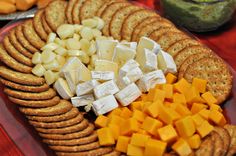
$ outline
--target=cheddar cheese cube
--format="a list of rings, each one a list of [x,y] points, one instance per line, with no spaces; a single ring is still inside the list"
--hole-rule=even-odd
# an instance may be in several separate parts
[[[178,135],[175,129],[172,125],[169,125],[162,127],[157,130],[158,134],[162,141],[169,142],[167,143],[174,141],[178,136]]]
[[[140,128],[137,133],[147,135],[149,135],[149,133],[143,129],[141,128]]]
[[[130,144],[137,146],[144,147],[145,147],[146,142],[150,139],[150,135],[146,135],[137,133],[134,133],[131,138]]]
[[[126,119],[132,116],[132,112],[129,108],[125,107],[123,108],[122,109],[122,110],[120,114],[120,118],[121,117]]]
[[[201,95],[204,100],[207,100],[205,101],[209,104],[216,104],[217,103],[217,99],[209,92],[205,92],[205,93]]]
[[[181,115],[181,116],[185,116],[190,115],[193,113],[187,108],[189,107],[187,107],[182,104],[179,103],[175,104],[175,111]]]
[[[130,137],[124,136],[119,136],[117,142],[115,149],[120,152],[127,153],[128,145],[130,142]]]
[[[187,139],[187,141],[189,145],[192,149],[198,149],[200,147],[201,143],[201,139],[199,135],[197,134],[196,134],[192,136]]]
[[[162,102],[164,102],[166,94],[166,92],[165,91],[160,89],[156,89],[155,92],[153,100],[154,102],[158,100]]]
[[[182,137],[189,137],[193,135],[195,133],[196,129],[193,121],[191,117],[190,116],[186,116],[188,117],[185,117],[175,122],[175,125],[179,135]]]
[[[160,120],[167,124],[172,124],[172,123],[182,117],[180,116],[182,115],[180,115],[174,110],[165,106],[161,106],[160,108],[159,106],[159,116],[158,116]]]
[[[132,118],[133,118],[140,122],[143,122],[146,116],[143,112],[138,110],[134,110],[133,113]]]
[[[215,123],[215,124],[219,126],[223,126],[227,123],[225,118],[223,114],[220,112],[215,110],[211,110],[209,114],[209,120],[210,120]]]
[[[155,88],[151,88],[148,93],[147,96],[147,101],[153,101],[156,89]]]
[[[157,100],[158,101],[154,102],[149,106],[145,109],[145,112],[152,117],[155,118],[158,116],[159,112],[159,107],[163,105],[161,101]]]
[[[147,113],[147,108],[153,103],[151,102],[145,102],[143,103],[142,112]]]
[[[196,89],[196,88],[192,86],[192,88],[191,86],[185,94],[184,94],[186,98],[187,103],[191,104],[195,102],[199,102],[198,98],[199,99],[200,98],[200,94],[199,93]]]
[[[189,91],[189,89],[191,86],[191,84],[187,82],[183,77],[182,79],[178,81],[178,82],[174,84],[174,90],[178,91],[180,93],[184,94]]]
[[[196,130],[197,130],[197,132],[201,137],[202,138],[203,138],[212,132],[214,128],[210,123],[209,125],[209,122],[205,120],[200,126],[198,126]]]
[[[144,121],[142,125],[142,129],[146,130],[147,132],[155,136],[156,134],[157,136],[157,134],[156,130],[164,125],[163,124],[161,121],[160,121],[156,119],[152,118],[148,116],[147,116]]]
[[[142,94],[141,97],[142,101],[148,101],[148,95],[146,94]]]
[[[105,146],[107,146],[115,144],[115,140],[111,131],[108,127],[106,127],[104,128],[98,129],[97,132],[98,138],[100,145]]]
[[[223,112],[222,108],[218,105],[216,104],[210,104],[210,110],[215,110],[221,112]]]
[[[185,105],[186,105],[186,99],[184,95],[184,94],[175,93],[173,96],[173,102],[176,103],[181,103]]]
[[[32,7],[35,3],[36,5],[37,0],[17,0],[16,2],[16,6],[17,10],[25,11]]]
[[[192,152],[192,151],[188,143],[183,138],[179,138],[181,139],[178,139],[178,141],[172,145],[172,148],[178,155],[183,156],[187,156],[191,154]]]
[[[206,109],[203,109],[197,113],[202,117],[207,120],[209,119],[210,110]]]
[[[99,115],[96,119],[95,121],[95,125],[100,128],[106,127],[108,123],[109,118],[103,115]]]
[[[120,134],[120,127],[118,125],[114,124],[110,124],[109,123],[108,128],[110,128],[111,131],[114,139],[117,140]]]
[[[163,84],[162,89],[164,92],[165,90],[165,98],[170,99],[174,98],[173,97],[173,85],[169,84]]]
[[[133,118],[129,118],[129,119],[124,121],[121,125],[121,130],[120,128],[121,132],[121,135],[124,135],[129,136],[133,134],[131,133],[137,132],[139,129],[139,124],[137,120]]]
[[[207,108],[208,108],[208,106],[204,104],[200,103],[193,103],[191,107],[191,111],[194,115],[195,114],[201,111],[202,109]]]
[[[203,79],[195,78],[193,78],[192,85],[201,93],[205,93],[206,91],[207,81]]]
[[[162,156],[165,152],[167,147],[167,143],[165,142],[164,142],[157,140],[153,139],[149,139],[146,144],[144,154],[144,156]]]
[[[110,117],[108,121],[108,124],[113,124],[118,125],[122,124],[125,120],[125,119],[117,115],[114,115],[110,116]]]
[[[111,111],[108,115],[109,119],[112,115],[116,115],[119,116],[120,115],[122,111],[121,108],[115,108],[115,109]]]
[[[171,73],[168,73],[166,76],[166,83],[168,84],[172,84],[176,82],[177,78],[176,76]]]
[[[143,105],[143,101],[138,101],[136,102],[132,102],[129,106],[132,111],[136,110],[134,109],[142,110]]]
[[[144,154],[144,148],[142,147],[137,146],[130,144],[129,143],[127,151],[127,155],[132,156],[143,156]]]
[[[205,120],[206,119],[202,118],[199,114],[195,114],[191,116],[192,119],[194,123],[195,127],[197,127],[201,125]]]

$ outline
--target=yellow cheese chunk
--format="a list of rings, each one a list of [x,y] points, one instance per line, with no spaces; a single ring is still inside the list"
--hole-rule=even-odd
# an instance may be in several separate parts
[[[193,103],[191,108],[191,112],[194,114],[198,113],[199,112],[203,109],[209,107],[207,105],[200,103]]]
[[[153,100],[154,102],[158,100],[162,102],[164,102],[165,97],[166,95],[165,91],[160,89],[157,89],[156,88],[155,93]]]
[[[195,126],[196,127],[200,126],[200,125],[206,120],[199,115],[200,114],[195,114],[191,116]]]
[[[162,89],[164,92],[165,90],[165,98],[170,99],[174,98],[173,97],[173,85],[169,84],[163,84]]]
[[[195,87],[192,86],[192,88],[191,86],[185,94],[186,100],[188,104],[191,104],[195,102],[199,102],[200,95],[198,91],[197,91]]]
[[[109,118],[103,115],[99,115],[96,119],[95,121],[95,125],[100,128],[106,127],[108,123]]]
[[[141,128],[140,128],[137,133],[147,135],[149,135],[149,133]]]
[[[0,14],[7,14],[12,13],[16,11],[16,6],[13,4],[8,2],[0,1]]]
[[[37,0],[17,0],[16,2],[16,6],[17,10],[25,11],[32,7],[32,6],[36,4]]]
[[[39,9],[44,8],[52,1],[54,0],[38,0],[37,5]]]
[[[207,81],[202,79],[197,78],[193,78],[192,85],[201,93],[205,93],[206,91],[206,89]]]
[[[180,93],[184,94],[189,91],[189,89],[191,86],[191,84],[187,82],[183,77],[182,79],[178,81],[178,82],[174,84],[174,90],[178,91]]]
[[[143,122],[146,116],[143,112],[138,110],[134,110],[133,113],[132,118],[133,118],[140,122]]]
[[[120,128],[121,132],[121,135],[124,135],[129,136],[133,134],[131,133],[137,132],[139,129],[139,124],[137,120],[133,118],[129,118],[129,119],[124,121],[121,125],[121,130]]]
[[[153,101],[155,94],[156,88],[151,88],[148,92],[147,97],[147,101]]]
[[[148,101],[148,94],[142,94],[141,97],[142,101]]]
[[[213,121],[216,125],[220,126],[224,126],[227,122],[224,116],[221,112],[215,110],[211,110],[209,114],[209,120]]]
[[[12,3],[10,4],[15,4],[16,2],[16,0],[0,0],[3,2]]]
[[[100,145],[105,146],[107,146],[115,144],[115,140],[110,129],[106,127],[107,128],[102,128],[97,130],[98,139],[100,144]]]
[[[174,110],[165,106],[161,106],[160,108],[159,106],[159,116],[158,116],[160,120],[167,124],[171,124],[175,121],[181,118],[181,115],[179,114]]]
[[[201,143],[201,139],[199,135],[197,134],[194,135],[187,139],[188,144],[189,144],[192,149],[198,149],[200,147]]]
[[[127,151],[127,155],[132,156],[143,156],[144,154],[144,148],[142,147],[137,146],[130,144],[129,143]]]
[[[207,100],[205,101],[209,104],[216,104],[217,103],[217,99],[209,92],[205,92],[205,93],[201,95],[204,100]]]
[[[168,73],[166,76],[166,80],[167,84],[172,84],[176,82],[177,78],[176,76],[171,73]]]
[[[125,107],[123,108],[122,109],[122,110],[120,114],[120,118],[121,117],[126,119],[132,116],[132,112],[129,108]]]
[[[149,139],[147,143],[146,144],[144,154],[144,156],[162,156],[165,152],[167,147],[167,143],[165,142],[160,141],[152,139]]]
[[[115,149],[120,152],[127,153],[128,145],[130,142],[130,137],[124,136],[119,136],[117,142]]]
[[[211,131],[215,128],[210,124],[209,123],[209,122],[205,120],[201,125],[197,127],[197,131],[199,135],[203,138],[209,134],[211,133]]]
[[[113,124],[118,125],[122,124],[125,120],[125,119],[117,115],[113,115],[109,118],[108,123],[109,124]]]
[[[152,118],[148,116],[147,116],[144,121],[142,125],[142,129],[146,130],[147,132],[155,136],[157,135],[157,129],[163,126],[163,123],[160,121],[156,119]]]
[[[120,127],[117,125],[113,124],[109,124],[108,127],[112,133],[114,139],[117,140],[120,134]]]
[[[152,103],[151,105],[147,107],[145,112],[149,115],[154,118],[157,118],[159,114],[159,107],[163,105],[161,101],[157,100],[157,101]]]
[[[142,108],[142,112],[147,113],[147,111],[148,107],[153,103],[151,102],[144,102]]]
[[[174,141],[178,136],[178,135],[175,129],[172,125],[168,125],[163,127],[162,127],[157,130],[159,137],[160,135],[161,140],[169,143],[170,142]]]
[[[190,116],[186,116],[188,117],[185,117],[175,122],[175,125],[179,135],[183,137],[189,137],[193,135],[195,133],[196,129],[193,121],[191,117]]]
[[[146,142],[149,140],[150,136],[148,135],[141,134],[137,133],[134,133],[131,138],[130,144],[137,146],[144,147],[145,147]]]
[[[215,110],[221,112],[223,112],[222,108],[218,105],[216,104],[210,104],[210,110]]]
[[[173,96],[173,102],[176,103],[181,103],[185,105],[186,105],[186,99],[184,95],[183,94],[175,93]]]
[[[207,120],[209,119],[210,110],[206,109],[203,109],[197,113],[202,117]]]
[[[136,102],[132,102],[129,106],[129,107],[133,112],[135,109],[142,110],[143,104],[143,102],[142,101],[138,101]]]
[[[109,119],[112,115],[118,115],[119,117],[122,111],[121,108],[115,108],[115,109],[111,111],[108,115]]]
[[[181,115],[181,116],[185,116],[190,115],[193,113],[187,108],[189,107],[187,107],[182,104],[179,103],[175,104],[175,111]]]
[[[172,147],[173,150],[177,153],[179,154],[177,155],[183,156],[187,156],[191,154],[192,152],[192,151],[189,145],[184,139],[180,138]]]

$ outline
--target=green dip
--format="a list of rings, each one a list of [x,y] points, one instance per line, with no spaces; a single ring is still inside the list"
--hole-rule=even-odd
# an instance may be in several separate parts
[[[225,23],[230,20],[233,14],[236,7],[236,0],[203,0],[161,0],[164,11],[167,16],[168,17],[178,24],[185,27],[191,31],[201,32],[214,30]]]

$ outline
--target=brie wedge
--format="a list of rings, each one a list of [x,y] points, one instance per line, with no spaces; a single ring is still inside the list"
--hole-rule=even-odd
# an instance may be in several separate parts
[[[92,79],[94,79],[101,82],[108,81],[116,78],[115,77],[115,76],[113,71],[91,71]]]
[[[177,72],[177,68],[172,56],[169,54],[161,50],[158,54],[157,56],[158,60],[158,68],[162,70],[163,70],[164,73],[170,72],[171,73],[175,73]]]
[[[118,63],[119,66],[121,66],[127,62],[128,60],[133,59],[134,59],[134,58],[136,54],[136,50],[123,45],[117,45],[115,49],[115,52],[112,60],[117,63]]]
[[[137,63],[136,61],[132,59],[128,61],[120,68],[119,73],[119,77],[122,77],[126,76],[127,73],[133,69],[137,68],[138,67],[139,67],[138,61]]]
[[[116,46],[118,43],[118,41],[114,40],[97,40],[96,42],[97,48],[97,52],[99,60],[100,59],[107,60],[111,61],[114,54],[114,50]]]
[[[89,95],[84,95],[76,97],[72,97],[71,100],[71,101],[73,105],[73,106],[78,107],[90,105],[95,100],[93,94],[87,94]]]
[[[132,49],[136,50],[137,46],[137,42],[132,42],[122,41],[118,44],[121,45],[123,45]]]
[[[76,88],[76,86],[78,82],[78,78],[76,77],[78,74],[76,70],[72,70],[64,72],[64,75],[67,82],[72,93],[75,94]]]
[[[67,80],[65,80],[62,78],[58,78],[58,79],[54,84],[54,88],[57,92],[62,98],[67,100],[71,98],[72,96],[73,98],[73,94],[70,90],[69,86],[66,81]]]
[[[116,77],[118,74],[118,64],[114,62],[105,60],[96,60],[95,63],[95,71],[113,71]]]
[[[77,96],[79,96],[87,94],[93,93],[94,86],[95,88],[98,84],[99,85],[101,84],[96,80],[89,80],[91,81],[87,81],[83,83],[78,84],[76,88],[76,92]]]
[[[110,95],[116,94],[119,90],[119,89],[114,80],[109,80],[111,81],[108,81],[99,85],[94,88],[94,93],[96,98],[98,99],[105,96]]]

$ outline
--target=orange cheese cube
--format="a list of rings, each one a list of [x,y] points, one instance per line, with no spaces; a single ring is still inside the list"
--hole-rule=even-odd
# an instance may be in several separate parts
[[[121,125],[121,130],[120,128],[121,132],[121,135],[128,135],[128,136],[135,132],[137,132],[139,129],[139,124],[137,120],[133,118],[129,118],[129,119],[124,121]]]
[[[218,105],[216,104],[210,104],[210,110],[215,110],[221,112],[223,112],[222,108]]]
[[[103,115],[99,115],[96,119],[95,121],[95,125],[100,128],[105,127],[107,126],[109,118]]]
[[[192,113],[187,107],[179,103],[175,104],[175,111],[181,115],[181,116],[185,116],[193,114]]]
[[[13,4],[8,2],[0,1],[0,14],[5,14],[12,13],[16,11],[16,6]]]
[[[201,139],[199,135],[197,134],[194,135],[187,139],[188,144],[189,144],[192,149],[198,149],[200,147],[201,143]]]
[[[113,115],[121,116],[120,115],[122,111],[121,108],[115,108],[115,109],[111,111],[108,115],[109,118]]]
[[[191,108],[191,112],[194,114],[198,113],[199,112],[203,109],[209,107],[207,105],[199,103],[193,103]]]
[[[159,107],[159,116],[158,116],[160,120],[161,120],[165,123],[168,124],[172,124],[172,123],[182,117],[180,116],[182,115],[180,115],[174,110],[170,108],[164,106],[160,106],[162,107]]]
[[[132,118],[133,118],[140,122],[143,122],[146,116],[143,112],[138,110],[134,110],[133,113]]]
[[[130,137],[124,136],[119,136],[117,142],[115,149],[120,152],[127,153],[128,145],[130,142]]]
[[[152,118],[148,116],[147,116],[144,121],[142,125],[142,129],[146,130],[147,132],[155,136],[156,134],[157,136],[157,134],[156,130],[164,125],[163,124],[163,123],[156,119]]]
[[[136,102],[132,102],[129,106],[132,111],[136,110],[134,109],[142,110],[143,104],[143,102],[142,101],[138,101]]]
[[[148,101],[148,95],[146,94],[142,94],[141,97],[142,101]]]
[[[203,109],[197,113],[199,114],[199,115],[205,119],[208,120],[210,112],[211,111],[207,109]]]
[[[199,99],[200,98],[200,94],[199,93],[196,89],[196,88],[192,86],[193,87],[190,87],[188,91],[184,94],[186,98],[187,103],[191,104],[195,102],[199,102],[198,98]]]
[[[52,1],[54,0],[38,0],[37,3],[37,5],[39,9],[44,8]]]
[[[162,156],[165,152],[167,147],[167,143],[165,142],[160,141],[153,139],[149,139],[147,143],[146,144],[144,154],[144,156]]]
[[[137,146],[130,144],[129,143],[127,151],[127,155],[132,156],[143,156],[144,154],[144,148],[142,147]]]
[[[140,128],[137,133],[147,135],[149,135],[149,133],[141,128]]]
[[[113,124],[109,124],[108,127],[108,129],[109,127],[111,131],[114,139],[117,140],[120,134],[120,127],[117,125]]]
[[[117,115],[114,115],[110,116],[110,117],[108,121],[108,124],[113,124],[118,125],[122,124],[125,120],[125,119]]]
[[[178,136],[176,131],[172,125],[169,125],[162,127],[157,130],[159,137],[160,135],[161,140],[169,143],[170,142],[174,141]]]
[[[131,138],[130,144],[137,146],[144,147],[145,147],[146,142],[147,142],[150,137],[149,135],[140,134],[138,133],[134,133]]]
[[[153,101],[155,93],[155,88],[151,88],[148,93],[147,96],[147,101]]]
[[[132,116],[132,112],[129,108],[125,107],[123,108],[122,109],[122,110],[120,114],[120,118],[121,117],[126,119]]]
[[[181,103],[185,105],[186,103],[186,99],[184,95],[183,94],[175,93],[173,96],[173,102],[176,103]]]
[[[195,126],[196,127],[200,126],[200,125],[206,120],[202,118],[199,114],[194,114],[196,115],[191,116]]]
[[[201,95],[204,100],[207,100],[205,101],[209,104],[216,104],[217,103],[217,99],[209,92],[205,92],[205,93]]]
[[[209,123],[209,122],[205,120],[201,125],[197,127],[197,131],[199,135],[203,138],[209,134],[210,132],[211,134],[211,131],[215,128],[210,124]]]
[[[170,99],[174,98],[173,97],[173,85],[169,84],[163,84],[162,89],[164,92],[165,90],[165,98]]]
[[[160,89],[157,89],[156,88],[155,93],[153,100],[154,102],[158,100],[162,102],[164,102],[165,97],[166,95],[165,91]]]
[[[214,110],[211,110],[209,114],[209,120],[213,121],[216,125],[221,126],[223,126],[227,123],[225,118],[223,114],[218,111]]]
[[[175,122],[175,125],[179,135],[183,137],[189,137],[193,135],[195,133],[196,129],[193,121],[191,117],[190,116],[186,116],[188,117],[185,117]]]
[[[191,84],[187,82],[183,77],[182,79],[178,81],[178,82],[174,84],[174,90],[178,91],[180,93],[184,94],[189,91],[189,89],[191,86]]]
[[[207,81],[202,79],[197,78],[193,78],[192,85],[201,93],[205,93],[206,91]]]
[[[115,144],[115,140],[110,129],[106,127],[107,128],[102,128],[97,130],[98,139],[100,144],[100,145],[105,146],[111,145]]]
[[[142,111],[145,113],[147,113],[147,108],[153,103],[151,102],[144,102],[143,104]]]
[[[0,0],[3,2],[12,3],[10,4],[15,4],[16,2],[16,0]]]
[[[145,112],[152,117],[155,118],[158,116],[159,112],[159,107],[163,105],[161,101],[157,100],[157,101],[153,103],[149,106],[146,108]]]
[[[180,138],[172,147],[173,150],[177,153],[179,154],[177,155],[183,156],[187,156],[191,154],[192,152],[192,151],[189,145],[184,139]]]
[[[175,109],[176,105],[176,104],[171,102],[165,101],[164,104],[164,106],[174,109]]]
[[[176,82],[177,78],[176,76],[171,73],[168,73],[166,76],[166,80],[167,84],[172,84]]]
[[[16,6],[17,10],[25,11],[32,7],[32,6],[36,4],[37,0],[17,0],[16,2]]]

